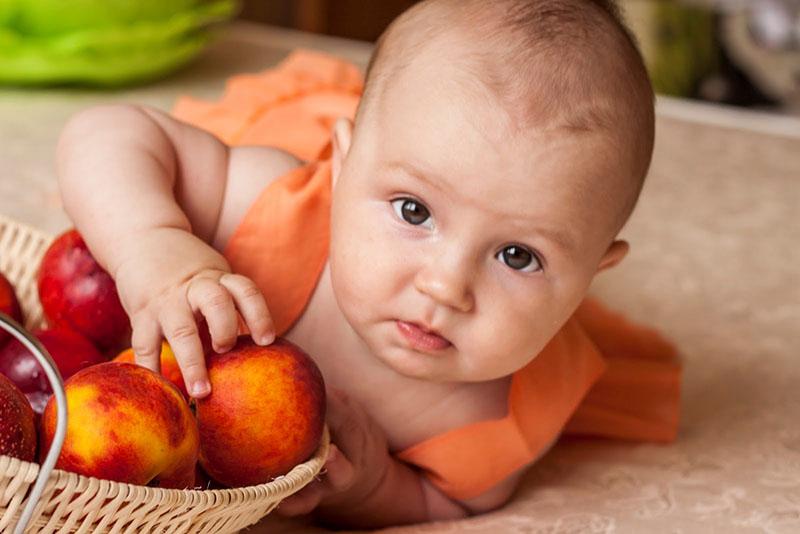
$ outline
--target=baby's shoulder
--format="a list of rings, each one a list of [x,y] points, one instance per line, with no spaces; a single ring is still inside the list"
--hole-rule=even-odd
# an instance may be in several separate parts
[[[274,147],[262,146],[231,147],[228,165],[228,176],[216,233],[213,240],[213,245],[217,250],[222,251],[235,230],[239,226],[250,207],[265,187],[291,170],[303,165],[305,163],[288,152]]]

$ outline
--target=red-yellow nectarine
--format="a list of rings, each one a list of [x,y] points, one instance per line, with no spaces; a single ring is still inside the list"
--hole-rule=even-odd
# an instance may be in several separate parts
[[[185,398],[189,398],[180,368],[173,352],[171,348],[167,342],[162,342],[160,357],[160,366],[161,374],[172,383],[181,391]],[[135,363],[135,357],[133,349],[129,348],[117,355],[112,361],[128,363]]]
[[[318,447],[324,427],[326,399],[322,374],[312,359],[298,347],[285,340],[279,339],[269,346],[258,346],[247,336],[241,336],[232,350],[222,354],[212,353],[207,356],[207,364],[212,390],[209,396],[194,401],[201,442],[200,464],[211,478],[230,487],[260,484],[285,473],[297,464],[307,460]]]
[[[110,362],[84,368],[65,382],[68,411],[67,434],[56,467],[92,477],[141,485],[149,484],[169,488],[189,488],[193,486],[199,443],[198,429],[188,405],[177,388],[159,375],[145,368],[133,364]],[[52,396],[42,417],[42,446],[39,456],[44,457],[52,441],[55,430],[57,406]]]

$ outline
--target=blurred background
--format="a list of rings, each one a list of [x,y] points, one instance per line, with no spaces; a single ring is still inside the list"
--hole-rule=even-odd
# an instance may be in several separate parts
[[[84,85],[109,88],[145,84],[163,78],[194,60],[218,34],[217,30],[234,19],[373,43],[392,19],[417,1],[407,0],[0,0],[0,84],[28,87],[50,85]],[[663,94],[800,116],[800,0],[619,0],[628,22],[639,41],[657,92]]]
[[[658,93],[796,115],[800,115],[800,0],[619,0],[628,22],[638,39]],[[359,40],[374,41],[394,17],[417,2],[413,0],[245,0],[239,17],[252,21]]]

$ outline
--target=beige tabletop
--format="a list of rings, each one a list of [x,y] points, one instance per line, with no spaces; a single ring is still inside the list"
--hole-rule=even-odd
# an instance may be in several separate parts
[[[70,225],[60,207],[54,176],[54,152],[59,133],[69,117],[83,108],[102,103],[125,102],[149,105],[170,111],[178,96],[188,94],[199,98],[212,99],[220,95],[227,78],[237,73],[258,71],[279,62],[292,49],[302,47],[321,49],[348,59],[361,66],[365,66],[372,46],[368,43],[319,36],[242,22],[225,29],[220,40],[212,46],[193,64],[161,81],[141,87],[109,91],[82,89],[12,89],[0,87],[0,213],[54,233]]]
[[[584,439],[562,442],[532,469],[512,502],[501,510],[465,521],[392,529],[396,532],[467,532],[556,533],[560,532],[779,533],[800,532],[800,214],[800,121],[668,99],[659,99],[656,145],[652,169],[640,203],[622,235],[632,243],[632,252],[622,265],[597,279],[592,292],[634,319],[656,325],[678,344],[685,360],[682,423],[678,441],[670,447]],[[124,101],[147,104],[169,110],[180,93],[208,99],[219,98],[227,75],[268,68],[298,46],[325,50],[365,65],[370,45],[239,23],[192,65],[158,84],[110,93],[85,90],[0,90],[0,213],[52,233],[70,224],[61,210],[53,172],[53,154],[58,132],[72,112],[96,103]],[[269,521],[257,531],[284,530],[294,525]]]

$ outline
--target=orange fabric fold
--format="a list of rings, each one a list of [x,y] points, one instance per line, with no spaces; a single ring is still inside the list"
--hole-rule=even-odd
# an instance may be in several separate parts
[[[173,111],[175,117],[212,133],[230,145],[268,145],[283,149],[306,161],[314,161],[326,157],[332,126],[336,119],[343,117],[353,118],[363,89],[363,77],[356,66],[331,56],[308,50],[298,50],[293,52],[276,67],[257,74],[242,74],[228,79],[223,97],[217,102],[207,102],[186,96],[179,98]]]
[[[677,436],[681,369],[675,348],[655,331],[632,323],[593,300],[586,299],[540,354],[531,356],[531,362],[513,375],[508,398],[508,414],[500,419],[483,421],[442,433],[397,453],[398,458],[419,468],[443,493],[460,500],[480,495],[517,470],[538,458],[561,433],[666,442]],[[206,103],[186,98],[179,100],[175,115],[212,132],[231,144],[261,144],[277,146],[313,162],[270,183],[254,202],[224,252],[234,270],[253,279],[265,294],[279,334],[284,334],[303,313],[328,258],[331,188],[331,165],[327,158],[331,125],[339,117],[353,117],[362,88],[360,75],[353,65],[322,54],[298,50],[279,66],[263,73],[233,77],[219,103]]]
[[[259,196],[249,210],[244,222],[237,228],[226,246],[224,254],[234,272],[248,277],[254,281],[265,296],[278,335],[285,333],[301,315],[311,296],[327,260],[329,236],[330,200],[331,191],[330,182],[331,163],[326,161],[299,168],[272,182]]]
[[[600,436],[621,439],[669,442],[677,437],[679,419],[681,366],[676,348],[653,329],[632,323],[619,313],[612,312],[595,300],[587,298],[574,314],[604,356],[608,369],[590,392],[565,429],[567,434]]]
[[[446,494],[456,499],[467,499],[478,496],[542,454],[558,436],[566,421],[574,411],[586,393],[605,370],[606,365],[601,355],[575,319],[570,319],[539,354],[525,367],[513,375],[508,400],[508,415],[500,419],[475,423],[436,436],[400,452],[397,457],[424,469],[429,475],[431,482]]]
[[[680,366],[676,350],[654,330],[635,325],[588,297],[546,347],[525,367],[514,374],[508,404],[509,413],[505,418],[475,424],[449,431],[400,452],[398,457],[427,471],[433,484],[452,497],[464,500],[478,496],[522,467],[538,458],[560,434],[607,437],[641,441],[671,442],[677,435],[680,398]]]

